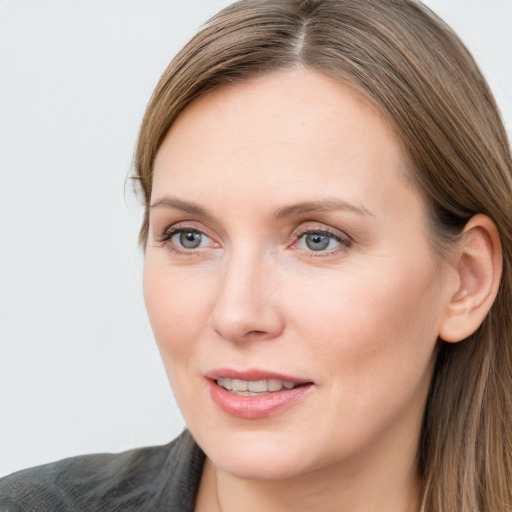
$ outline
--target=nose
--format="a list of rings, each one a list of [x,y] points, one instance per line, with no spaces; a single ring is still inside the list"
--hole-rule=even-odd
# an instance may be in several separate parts
[[[278,303],[279,289],[279,282],[270,262],[265,262],[263,257],[239,254],[233,254],[228,260],[225,265],[224,271],[219,280],[215,303],[211,312],[210,327],[219,335],[226,340],[234,342],[240,342],[252,340],[267,340],[276,338],[284,330],[284,319]]]

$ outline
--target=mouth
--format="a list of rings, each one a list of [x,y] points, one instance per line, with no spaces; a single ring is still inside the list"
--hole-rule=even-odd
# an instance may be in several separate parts
[[[277,393],[284,389],[288,390],[307,385],[307,383],[300,383],[289,380],[273,379],[251,380],[246,380],[230,378],[217,378],[215,380],[216,384],[230,393],[239,396],[259,396],[271,393]]]
[[[276,414],[298,402],[302,402],[316,387],[314,382],[299,378],[257,370],[244,371],[228,370],[219,370],[208,373],[206,376],[209,383],[210,395],[214,403],[225,413],[231,416],[249,420],[262,419]]]

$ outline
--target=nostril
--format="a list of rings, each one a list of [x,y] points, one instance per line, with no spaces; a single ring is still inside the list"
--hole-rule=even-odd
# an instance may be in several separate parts
[[[270,333],[266,331],[262,330],[251,330],[244,334],[243,338],[247,340],[254,339],[259,339],[268,337],[272,337],[274,336]]]

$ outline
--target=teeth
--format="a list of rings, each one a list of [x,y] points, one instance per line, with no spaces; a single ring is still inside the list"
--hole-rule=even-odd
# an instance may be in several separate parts
[[[224,378],[220,378],[216,380],[217,384],[225,389],[234,393],[249,396],[253,396],[266,393],[279,391],[284,388],[287,389],[293,389],[297,384],[291,381],[284,381],[276,379],[270,379],[255,381],[246,381],[238,379]]]
[[[233,389],[232,384],[232,379],[228,378],[219,378],[221,379],[217,379],[217,383],[222,387],[223,387],[228,390],[232,390]]]
[[[282,381],[273,379],[269,379],[267,382],[268,391],[272,392],[275,391],[279,391],[282,387]]]
[[[237,379],[233,379],[232,382],[232,390],[235,391],[247,391],[248,389],[248,381],[239,380]]]
[[[248,391],[255,392],[264,392],[268,391],[268,387],[267,382],[266,380],[261,380],[259,381],[248,381]]]

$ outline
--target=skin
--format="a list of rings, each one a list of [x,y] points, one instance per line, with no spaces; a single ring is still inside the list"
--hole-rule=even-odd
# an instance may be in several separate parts
[[[406,176],[407,162],[395,135],[378,111],[351,88],[311,71],[296,68],[221,88],[197,99],[177,118],[159,150],[155,163],[150,226],[144,272],[144,291],[148,313],[167,373],[188,427],[207,456],[196,509],[213,511],[248,510],[303,511],[419,511],[420,482],[417,472],[416,453],[438,336],[449,304],[460,283],[454,268],[441,262],[432,245],[423,200]],[[314,383],[303,398],[274,415],[254,420],[227,415],[211,400],[205,374],[213,368],[260,369],[301,377]],[[333,210],[288,211],[277,219],[275,212],[294,204],[313,201],[344,201],[345,207]],[[166,241],[161,240],[172,228],[203,232],[200,248],[180,248],[179,234]],[[315,251],[307,246],[303,231],[334,234],[327,250]],[[204,212],[183,210],[161,202],[170,197],[199,206]]]

